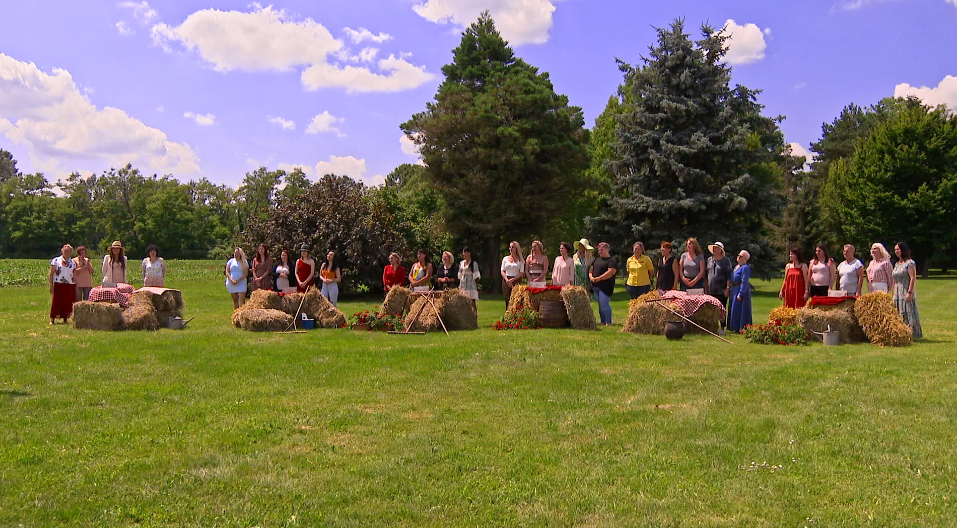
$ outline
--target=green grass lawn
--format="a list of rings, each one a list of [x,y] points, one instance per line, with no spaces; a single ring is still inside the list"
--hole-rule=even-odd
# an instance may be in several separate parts
[[[705,335],[677,341],[620,333],[628,305],[621,291],[613,304],[616,326],[595,332],[552,330],[496,332],[488,327],[505,309],[501,299],[480,301],[480,331],[407,337],[327,329],[298,335],[250,334],[230,327],[231,302],[215,267],[196,263],[194,272],[170,286],[182,288],[192,322],[185,331],[98,333],[48,325],[49,298],[43,286],[4,287],[0,297],[0,526],[169,526],[316,527],[399,526],[714,527],[957,526],[957,333],[954,322],[956,276],[941,277],[917,283],[925,340],[907,349],[881,349],[869,345],[788,347],[751,345],[735,335],[731,347]],[[776,304],[777,283],[759,283],[754,316],[759,323]],[[346,313],[374,307],[374,298],[339,303]]]

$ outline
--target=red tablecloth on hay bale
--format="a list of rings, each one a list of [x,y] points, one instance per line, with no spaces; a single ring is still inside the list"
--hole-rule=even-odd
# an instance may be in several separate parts
[[[561,291],[564,286],[558,286],[550,285],[543,288],[536,288],[528,287],[528,292],[531,294],[537,294],[542,293],[546,291]]]
[[[839,296],[835,297],[827,296],[814,296],[808,301],[808,306],[833,306],[838,305],[845,301],[849,301],[856,302],[857,298],[852,296]]]
[[[91,289],[89,296],[89,302],[117,302],[122,308],[128,306],[130,296],[134,293],[135,289],[131,284],[120,283],[113,287],[98,286]]]
[[[685,317],[691,318],[703,305],[708,304],[713,306],[719,310],[721,320],[726,319],[727,315],[726,308],[714,297],[706,294],[696,295],[691,295],[686,292],[676,290],[660,291],[660,298],[669,300],[677,304]]]

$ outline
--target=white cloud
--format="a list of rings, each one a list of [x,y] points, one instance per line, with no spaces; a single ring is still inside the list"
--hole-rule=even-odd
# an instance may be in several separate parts
[[[199,125],[204,126],[210,126],[215,124],[216,120],[215,115],[207,113],[208,114],[198,114],[188,111],[183,114],[184,118],[190,119],[194,121]]]
[[[957,112],[957,76],[946,75],[935,88],[925,86],[915,87],[907,83],[898,84],[895,88],[894,97],[899,97],[916,96],[929,106],[945,105],[952,111]],[[951,0],[956,3],[957,0]]]
[[[805,168],[813,162],[813,154],[806,149],[799,143],[796,142],[792,142],[788,144],[791,150],[791,156],[798,157],[804,157],[806,161]]]
[[[279,126],[285,130],[294,130],[296,125],[294,121],[285,119],[281,117],[274,117],[268,116],[268,122],[275,124]]]
[[[380,186],[385,184],[385,176],[381,174],[375,174],[366,185],[375,186]]]
[[[345,156],[341,157],[332,155],[329,161],[320,161],[315,165],[316,173],[319,177],[329,174],[344,175],[360,181],[367,169],[365,159],[358,159],[352,156]]]
[[[145,171],[181,174],[199,173],[199,157],[188,144],[170,141],[163,131],[148,126],[117,108],[107,107],[99,109],[79,90],[68,71],[56,68],[49,73],[40,70],[35,64],[19,61],[0,52],[0,132],[15,144],[27,146],[31,158],[52,167],[65,166],[66,171],[133,164]]]
[[[301,76],[302,84],[309,90],[314,91],[321,88],[334,87],[345,87],[348,93],[363,92],[396,92],[416,88],[433,79],[434,75],[426,71],[424,66],[418,67],[401,58],[391,55],[387,58],[379,60],[378,65],[379,69],[389,74],[385,75],[374,73],[366,68],[351,66],[340,67],[328,64],[315,64],[306,69]]]
[[[159,113],[164,113],[165,111],[165,110],[164,106],[161,105],[156,108],[156,112]]]
[[[358,57],[364,62],[372,62],[377,56],[379,49],[371,47],[366,47],[361,50]]]
[[[158,15],[157,11],[150,7],[147,1],[144,0],[139,2],[131,1],[125,1],[118,4],[119,7],[126,8],[132,10],[135,19],[144,25],[150,24]]]
[[[950,3],[957,7],[957,0],[945,0],[946,3]]]
[[[418,15],[432,22],[440,24],[450,23],[459,28],[463,28],[476,21],[482,11],[488,10],[495,21],[497,29],[513,45],[530,44],[539,44],[547,42],[558,0],[428,0],[412,7]]]
[[[336,133],[340,137],[344,137],[344,135],[336,125],[344,122],[344,118],[339,118],[332,115],[327,111],[324,112],[315,116],[307,127],[306,132],[308,134],[316,134],[330,132]]]
[[[891,2],[897,0],[846,0],[838,5],[837,8],[844,11],[856,11],[864,7],[871,5]],[[957,2],[957,0],[946,0],[949,1],[953,1]]]
[[[298,169],[308,176],[312,176],[314,172],[313,166],[309,164],[299,164],[279,163],[277,168],[286,172],[287,173],[291,173]]]
[[[725,31],[730,37],[727,43],[728,49],[725,59],[729,64],[735,65],[752,63],[764,58],[767,45],[765,41],[765,36],[770,34],[770,29],[761,30],[756,24],[750,23],[739,25],[730,18],[725,24]]]
[[[419,150],[412,139],[410,139],[407,135],[402,134],[399,139],[400,147],[403,153],[412,156],[419,156]]]
[[[120,36],[130,36],[136,33],[131,27],[130,29],[129,25],[123,20],[119,20],[121,21],[116,22],[115,26]]]
[[[194,51],[217,71],[226,72],[234,70],[254,71],[285,71],[302,66],[301,82],[309,90],[334,87],[345,88],[350,92],[396,91],[415,88],[433,79],[434,75],[401,59],[390,58],[381,60],[377,64],[382,73],[376,73],[365,67],[345,66],[329,63],[328,58],[354,62],[360,59],[344,48],[342,40],[335,39],[325,27],[309,18],[297,20],[280,10],[253,4],[253,11],[245,12],[207,9],[191,13],[181,25],[155,24],[152,29],[153,43],[172,53],[173,45],[177,43],[190,51]]]
[[[367,40],[378,43],[381,43],[392,39],[392,36],[381,32],[377,35],[365,28],[361,28],[357,31],[346,27],[343,30],[350,40],[357,44],[361,43]]]

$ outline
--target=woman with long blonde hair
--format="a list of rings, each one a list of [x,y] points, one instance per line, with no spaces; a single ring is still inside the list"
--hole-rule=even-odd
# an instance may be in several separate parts
[[[882,291],[883,292],[893,292],[895,284],[893,274],[893,266],[890,261],[890,255],[885,247],[880,243],[873,243],[871,249],[872,261],[868,264],[866,272],[868,285],[868,292]]]
[[[692,237],[687,239],[686,244],[686,252],[681,255],[679,268],[681,272],[680,281],[680,289],[684,291],[704,288],[704,279],[706,272],[706,261],[701,247],[697,239]]]
[[[501,275],[503,280],[502,287],[503,294],[507,308],[510,298],[511,292],[515,285],[519,284],[525,273],[525,261],[520,244],[516,240],[509,243],[509,255],[503,258],[501,266]]]
[[[249,274],[249,268],[245,253],[240,247],[235,247],[233,258],[227,262],[225,270],[226,279],[225,284],[227,290],[231,295],[234,305],[235,310],[244,304],[247,290],[247,278]]]

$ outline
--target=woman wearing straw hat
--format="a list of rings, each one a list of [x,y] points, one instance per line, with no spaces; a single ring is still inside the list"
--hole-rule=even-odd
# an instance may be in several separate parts
[[[751,270],[748,262],[750,258],[749,251],[741,250],[737,257],[737,265],[732,274],[730,305],[728,312],[727,330],[733,332],[739,332],[752,323],[751,288],[750,282]]]
[[[125,249],[119,240],[115,240],[109,247],[108,253],[104,256],[101,267],[101,271],[103,276],[102,281],[103,286],[114,287],[118,284],[127,284],[127,258],[125,255]]]
[[[705,281],[706,293],[717,299],[721,303],[723,307],[727,308],[731,288],[733,268],[730,259],[726,256],[724,246],[722,242],[717,242],[707,247],[712,254],[707,260],[707,280]],[[725,321],[720,321],[721,332],[723,332],[725,327]]]
[[[297,289],[300,293],[305,292],[314,285],[315,277],[315,262],[310,256],[310,248],[308,244],[302,244],[300,248],[300,253],[301,257],[297,260],[295,268],[295,273],[298,284]]]
[[[589,243],[588,239],[583,238],[573,243],[576,252],[573,260],[574,268],[573,285],[583,287],[590,292],[592,286],[588,276],[589,270],[594,260],[593,253],[594,249]]]
[[[231,295],[234,305],[234,309],[237,309],[245,303],[247,287],[247,280],[249,273],[249,268],[245,253],[240,247],[235,247],[233,258],[227,262],[225,270],[226,276],[225,285],[227,290]]]
[[[71,258],[73,250],[72,246],[68,244],[61,247],[61,255],[51,260],[48,278],[51,296],[50,324],[54,326],[56,318],[61,317],[65,325],[68,318],[72,315],[73,305],[76,300],[76,288],[74,274],[76,266]]]

